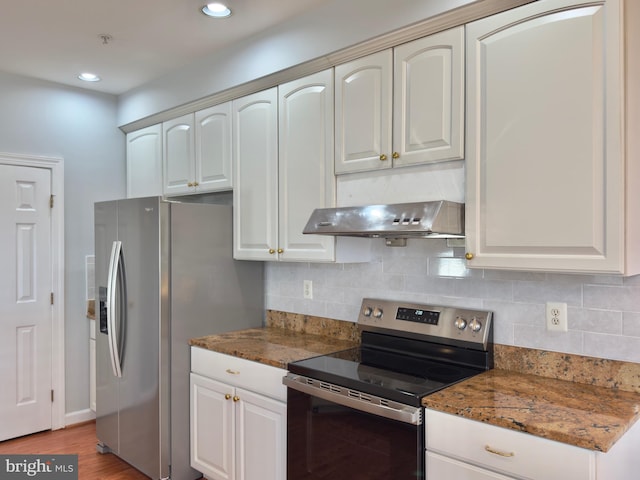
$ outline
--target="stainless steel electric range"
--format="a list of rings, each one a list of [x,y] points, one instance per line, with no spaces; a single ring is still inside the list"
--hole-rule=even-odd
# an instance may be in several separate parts
[[[422,402],[423,397],[493,367],[492,313],[487,311],[400,302],[367,298],[363,300],[358,320],[361,333],[361,346],[352,349],[290,363],[289,372],[283,380],[288,389],[287,436],[287,480],[313,480],[330,478],[334,480],[395,480],[424,479],[425,437]]]

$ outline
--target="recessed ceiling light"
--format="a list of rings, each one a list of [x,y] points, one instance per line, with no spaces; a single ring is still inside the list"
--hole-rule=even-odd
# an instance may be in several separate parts
[[[206,15],[216,18],[225,18],[230,16],[232,12],[227,6],[221,3],[209,3],[202,8],[202,12]]]
[[[101,80],[101,78],[93,73],[85,72],[86,73],[82,73],[77,77],[81,80],[89,82],[96,82]]]

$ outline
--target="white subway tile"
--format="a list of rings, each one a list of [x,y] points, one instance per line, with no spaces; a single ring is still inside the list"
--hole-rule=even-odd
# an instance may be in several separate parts
[[[617,311],[597,310],[574,308],[569,308],[567,314],[569,330],[579,330],[587,332],[597,333],[614,334],[621,335],[623,331],[622,312]]]
[[[632,312],[640,312],[640,286],[636,287],[621,287],[584,285],[584,306],[586,307],[599,309],[625,311]]]
[[[516,281],[514,284],[514,294],[513,298],[515,302],[538,303],[545,303],[549,301],[560,302],[566,303],[571,306],[582,306],[582,284],[578,283],[553,283],[548,281],[540,282],[527,281],[523,282]]]
[[[636,362],[640,362],[640,338],[636,337],[627,337],[619,335],[613,335],[590,333],[585,333],[584,337],[585,341],[584,354],[590,356],[609,359]]]

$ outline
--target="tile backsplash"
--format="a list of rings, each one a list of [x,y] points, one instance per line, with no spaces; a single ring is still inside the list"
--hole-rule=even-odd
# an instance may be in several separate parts
[[[335,264],[268,262],[266,269],[266,308],[270,309],[356,322],[362,298],[373,297],[486,309],[494,312],[494,339],[496,343],[640,363],[640,276],[628,277],[601,275],[584,275],[467,269],[463,248],[448,247],[445,240],[409,240],[406,247],[385,247],[383,240],[372,240],[372,259],[369,263]],[[545,305],[548,301],[568,303],[568,332],[547,332],[545,326]],[[313,299],[304,299],[303,280],[313,281]]]

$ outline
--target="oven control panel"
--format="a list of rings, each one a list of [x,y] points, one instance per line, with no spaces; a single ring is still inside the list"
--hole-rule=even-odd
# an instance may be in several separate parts
[[[433,325],[438,325],[440,315],[439,311],[402,307],[398,307],[395,319]]]
[[[475,345],[480,349],[486,349],[487,345],[492,339],[492,312],[479,310],[454,307],[418,304],[377,299],[364,298],[357,323],[365,329],[388,329],[414,336],[421,335],[446,339],[458,340]]]

